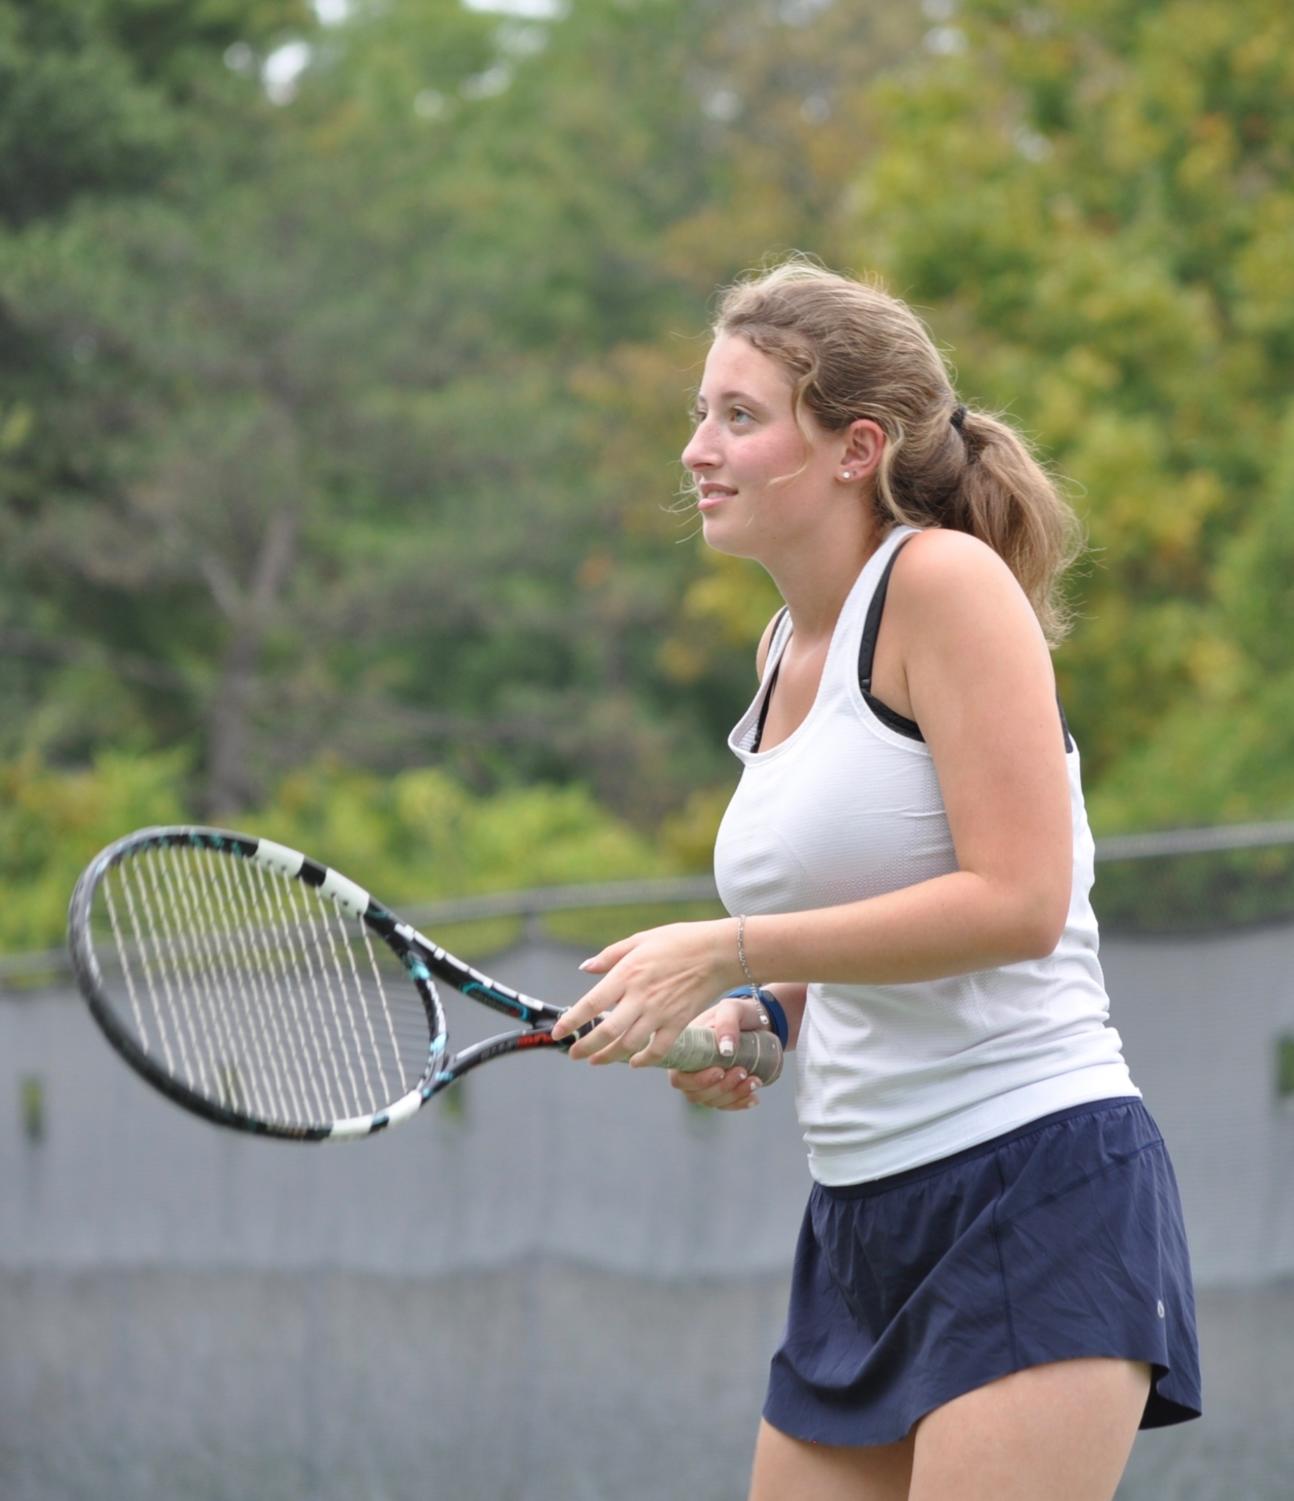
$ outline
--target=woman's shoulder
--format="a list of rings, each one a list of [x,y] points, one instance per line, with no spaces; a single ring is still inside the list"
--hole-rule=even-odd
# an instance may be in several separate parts
[[[912,536],[896,558],[886,606],[909,666],[917,649],[931,649],[947,664],[978,658],[987,647],[996,655],[1013,642],[1032,656],[1039,649],[1043,657],[1048,655],[1037,618],[1025,592],[1004,559],[993,548],[969,534],[932,527]]]
[[[951,624],[1001,609],[1033,611],[1024,592],[1005,560],[989,545],[968,533],[935,527],[917,531],[901,547],[895,560],[886,609],[914,613],[927,624],[942,618]]]
[[[991,546],[969,533],[941,527],[927,527],[916,531],[901,544],[895,563],[895,577],[903,576],[911,586],[919,588],[944,587],[961,579],[970,582],[995,579],[1014,581],[1007,564]]]

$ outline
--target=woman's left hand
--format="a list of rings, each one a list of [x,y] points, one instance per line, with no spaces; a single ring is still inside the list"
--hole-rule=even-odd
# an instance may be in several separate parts
[[[602,1016],[599,1025],[571,1046],[570,1056],[600,1064],[628,1061],[635,1066],[655,1064],[664,1058],[681,1031],[726,990],[742,982],[732,918],[713,921],[677,923],[640,932],[612,944],[580,966],[584,971],[604,977],[558,1020],[552,1031],[555,1038],[562,1038]]]

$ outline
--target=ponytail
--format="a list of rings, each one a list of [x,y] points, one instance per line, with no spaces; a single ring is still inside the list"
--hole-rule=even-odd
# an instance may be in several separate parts
[[[806,407],[828,431],[842,431],[860,417],[876,421],[888,438],[876,476],[874,503],[881,521],[967,532],[993,548],[1007,563],[1032,605],[1047,640],[1054,646],[1066,635],[1070,622],[1059,581],[1082,547],[1078,520],[1023,435],[1000,416],[966,409],[958,403],[949,369],[923,323],[907,305],[878,287],[832,273],[798,254],[763,274],[736,283],[722,295],[713,332],[737,334],[784,367],[792,379],[795,416]]]

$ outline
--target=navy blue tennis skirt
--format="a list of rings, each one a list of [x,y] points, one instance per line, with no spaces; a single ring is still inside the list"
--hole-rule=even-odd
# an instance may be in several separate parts
[[[1022,1368],[1073,1358],[1112,1357],[1148,1362],[1153,1379],[1141,1427],[1165,1426],[1200,1415],[1201,1392],[1193,1290],[1177,1185],[1160,1133],[1139,1099],[1121,1098],[1066,1109],[941,1161],[872,1182],[841,1188],[813,1186],[797,1246],[785,1339],[773,1359],[764,1417],[776,1428],[800,1439],[839,1445],[883,1445],[903,1438],[922,1416],[946,1402]]]

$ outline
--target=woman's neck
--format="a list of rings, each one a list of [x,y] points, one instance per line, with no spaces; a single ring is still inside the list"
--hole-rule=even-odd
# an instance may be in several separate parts
[[[782,558],[768,570],[789,610],[795,638],[802,649],[825,643],[831,638],[841,610],[863,567],[883,540],[884,533],[879,526],[870,526],[849,545],[818,549],[800,558]]]

